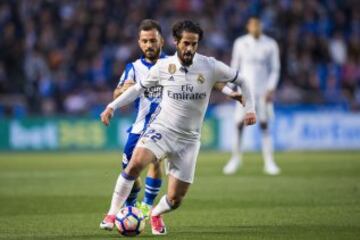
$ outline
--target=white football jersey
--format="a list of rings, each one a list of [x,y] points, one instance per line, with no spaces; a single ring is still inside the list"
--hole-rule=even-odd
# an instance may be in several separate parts
[[[238,79],[238,72],[221,62],[211,57],[207,57],[196,53],[191,66],[187,67],[182,66],[176,54],[175,55],[158,61],[156,65],[151,68],[149,76],[145,79],[140,81],[142,88],[148,88],[152,86],[161,85],[163,88],[162,99],[153,120],[150,125],[155,124],[160,125],[177,133],[183,134],[188,138],[199,138],[202,124],[206,109],[208,105],[210,94],[215,83],[218,82],[230,82]]]
[[[158,106],[161,99],[162,86],[153,86],[150,88],[145,90],[144,94],[143,94],[135,100],[136,119],[128,131],[135,134],[141,134],[146,127],[150,120],[152,115]],[[127,64],[123,73],[120,78],[118,85],[119,86],[123,85],[127,81],[132,81],[136,83],[141,80],[146,78],[149,73],[149,70],[155,65],[148,62],[143,57],[131,63]],[[167,57],[165,54],[161,54],[159,59]]]
[[[231,67],[240,70],[240,72],[247,82],[251,90],[255,97],[261,97],[265,94],[267,90],[274,90],[276,87],[278,82],[280,69],[279,50],[276,41],[269,37],[263,34],[256,40],[252,35],[248,34],[235,40],[233,48]]]

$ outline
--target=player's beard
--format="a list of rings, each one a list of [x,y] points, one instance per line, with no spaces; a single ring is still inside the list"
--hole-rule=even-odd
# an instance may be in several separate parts
[[[160,49],[148,48],[150,49],[145,50],[144,54],[145,58],[151,61],[152,62],[156,62],[159,57],[160,53]]]
[[[178,47],[177,50],[177,54],[183,65],[188,66],[192,65],[193,59],[195,53],[191,53],[190,51],[186,51],[182,52],[181,51]]]

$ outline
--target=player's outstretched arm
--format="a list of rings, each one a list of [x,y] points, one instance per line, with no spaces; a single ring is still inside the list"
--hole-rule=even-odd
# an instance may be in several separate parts
[[[256,117],[254,105],[254,99],[249,87],[244,79],[239,72],[234,69],[231,68],[222,62],[215,60],[214,63],[214,78],[218,81],[225,82],[229,82],[233,83],[237,85],[241,88],[241,91],[245,100],[245,106],[246,114],[244,120],[245,125],[251,125],[256,123]]]
[[[132,102],[143,93],[144,89],[140,84],[136,84],[127,89],[126,91],[114,100],[109,104],[107,105],[106,109],[102,112],[100,116],[102,121],[105,126],[109,125],[110,120],[113,115],[114,112],[117,108],[125,106]]]
[[[147,77],[144,81],[138,82],[134,85],[129,88],[123,93],[109,104],[108,104],[106,108],[100,116],[103,123],[103,124],[107,126],[109,124],[110,120],[113,115],[113,113],[117,108],[125,106],[132,102],[142,94],[145,90],[145,89],[158,84],[159,76],[159,71],[158,64],[155,64],[150,70],[150,71]]]
[[[132,80],[128,80],[126,81],[121,85],[117,86],[113,92],[113,99],[115,99],[123,93],[130,87],[134,85],[136,83]]]
[[[234,100],[240,102],[244,107],[245,105],[245,103],[241,93],[237,91],[234,91],[226,84],[222,82],[217,82],[214,86],[214,88],[220,91],[225,95]]]
[[[126,64],[125,68],[119,80],[118,84],[113,93],[113,99],[115,99],[128,89],[130,87],[135,84],[135,80],[134,82],[135,76],[135,72],[134,68],[133,63],[129,63],[127,64]]]

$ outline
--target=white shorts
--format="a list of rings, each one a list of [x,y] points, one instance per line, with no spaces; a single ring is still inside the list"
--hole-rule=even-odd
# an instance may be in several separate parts
[[[257,117],[257,121],[260,122],[268,122],[274,115],[274,110],[273,103],[267,103],[264,98],[257,98],[255,101],[255,109]],[[241,104],[237,102],[236,104],[235,111],[235,119],[236,123],[239,123],[243,121],[245,116],[245,109]]]
[[[200,140],[196,139],[187,139],[176,133],[168,129],[160,127],[156,125],[150,125],[141,137],[138,142],[136,147],[141,147],[149,149],[155,155],[158,160],[167,159],[166,170],[169,174],[182,181],[189,183],[193,183],[197,159],[200,148]]]

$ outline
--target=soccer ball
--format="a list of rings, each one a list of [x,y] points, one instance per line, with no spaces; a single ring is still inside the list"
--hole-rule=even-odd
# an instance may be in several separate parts
[[[122,208],[116,216],[115,223],[117,229],[119,233],[125,236],[135,236],[139,234],[144,230],[145,226],[145,220],[141,210],[138,209],[134,207],[126,207]]]

